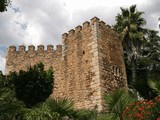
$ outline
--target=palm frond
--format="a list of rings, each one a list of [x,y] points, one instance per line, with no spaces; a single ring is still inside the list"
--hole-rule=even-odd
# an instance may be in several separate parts
[[[129,97],[128,93],[127,93],[123,90],[118,90],[113,93],[108,95],[105,95],[105,100],[108,107],[109,112],[114,113],[116,117],[117,117],[121,118],[122,116],[123,110],[125,109],[126,105],[127,105],[133,101],[133,98]]]
[[[148,80],[148,85],[149,85],[151,89],[154,89],[152,90],[160,96],[160,81],[156,80]]]
[[[120,7],[122,8],[120,8],[122,12],[123,17],[124,16],[125,17],[129,16],[129,12],[128,9]]]
[[[59,117],[69,116],[67,117],[72,117],[75,113],[73,105],[73,102],[69,102],[68,100],[64,98],[65,99],[55,99],[51,98],[47,100],[46,103],[49,107],[52,112],[55,113],[57,113],[61,116]]]
[[[119,33],[120,31],[122,42],[123,40],[123,47],[127,56],[128,56],[128,59],[130,62],[136,52],[136,56],[140,56],[140,48],[142,44],[141,44],[144,39],[144,29],[141,27],[146,24],[146,23],[145,19],[140,16],[144,13],[136,10],[136,5],[132,5],[129,9],[127,8],[120,8],[121,10],[121,14],[118,14],[116,17],[116,31],[117,29]],[[136,50],[138,51],[135,51]]]
[[[133,13],[135,12],[136,6],[137,5],[133,5],[131,6],[130,7],[130,12]]]

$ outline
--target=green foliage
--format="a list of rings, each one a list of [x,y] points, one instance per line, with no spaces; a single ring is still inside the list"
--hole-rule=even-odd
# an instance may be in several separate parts
[[[147,40],[144,45],[144,48],[142,49],[143,51],[143,60],[146,66],[148,71],[148,75],[149,79],[158,80],[160,80],[160,74],[159,76],[160,70],[160,45],[159,40],[160,42],[160,38],[157,34],[159,33],[157,32],[152,30],[148,30],[148,33]]]
[[[0,119],[5,120],[15,119],[16,120],[60,120],[65,117],[72,118],[76,120],[96,120],[91,118],[96,118],[96,111],[88,110],[74,110],[73,103],[68,101],[67,99],[56,99],[50,98],[46,100],[45,99],[50,95],[48,94],[52,92],[53,78],[53,74],[52,70],[44,71],[44,65],[41,63],[39,64],[29,68],[28,71],[22,71],[22,70],[18,73],[14,72],[7,76],[0,74]],[[25,103],[25,105],[21,102],[17,100],[17,98]],[[49,88],[51,90],[50,91],[46,93],[46,92]]]
[[[115,114],[114,115],[114,119],[120,118],[119,119],[121,120],[122,118],[122,114],[126,106],[132,102],[133,100],[134,102],[134,98],[130,97],[128,93],[127,93],[123,90],[119,90],[115,91],[115,92],[111,94],[105,95],[105,99],[109,113]]]
[[[0,0],[0,12],[8,11],[7,10],[7,8],[6,7],[11,4],[11,1],[9,0]]]
[[[27,109],[27,110],[23,116],[23,119],[26,120],[58,120],[59,116],[57,113],[54,113],[50,111],[50,107],[46,104],[46,102],[42,103],[40,103],[40,104],[35,106],[31,109]]]
[[[58,117],[58,120],[60,120],[65,117],[72,118],[76,120],[96,120],[97,112],[94,110],[87,110],[85,109],[75,110],[73,106],[73,102],[69,101],[66,99],[57,99],[52,98],[48,99],[45,103],[48,107],[50,109],[50,113],[55,114],[55,112]]]
[[[96,119],[97,117],[97,112],[94,110],[80,109],[82,110],[77,110],[76,113],[76,118],[75,116],[76,119],[74,120],[98,120]]]
[[[98,115],[96,120],[119,120],[119,119],[114,117],[114,114],[110,113],[109,114],[105,113],[107,114],[100,114]]]
[[[140,16],[144,13],[136,10],[136,5],[131,5],[129,9],[127,8],[121,8],[121,14],[118,14],[116,17],[116,25],[115,23],[114,28],[121,34],[121,38],[123,41],[123,45],[126,55],[127,53],[128,60],[130,60],[131,61],[132,59],[137,57],[138,54],[139,56],[140,50],[140,49],[142,42],[144,39],[143,29],[142,26],[146,24],[146,21]]]
[[[37,104],[41,102],[43,102],[49,97],[52,92],[54,79],[53,78],[53,73],[52,69],[50,69],[46,71],[44,69],[44,65],[42,63],[38,63],[40,64],[34,65],[35,66],[29,68],[28,71],[26,71],[20,70],[19,73],[14,72],[9,75],[8,78],[9,80],[14,82],[14,87],[17,99],[23,101],[28,108],[30,108]]]
[[[55,99],[51,98],[47,100],[46,103],[46,104],[49,108],[52,114],[53,113],[57,113],[59,117],[59,119],[65,116],[67,116],[71,118],[74,117],[75,113],[73,106],[73,103],[68,101],[67,99]]]
[[[90,110],[74,110],[73,105],[73,103],[68,101],[67,99],[59,99],[49,98],[43,103],[41,103],[37,105],[30,109],[27,109],[27,110],[23,116],[23,119],[28,120],[62,120],[64,118],[73,118],[75,120],[96,120],[96,118],[95,116],[97,115],[96,111]]]
[[[152,80],[156,81],[160,80],[160,74],[159,76],[160,70],[160,43],[159,45],[160,38],[157,34],[157,32],[152,30],[148,30],[147,32],[145,44],[144,42],[142,50],[142,55],[137,61],[137,77],[138,75],[136,82],[135,81],[134,86],[136,89],[140,94],[142,96],[146,99],[151,99],[155,97],[155,95],[152,91],[148,85],[148,80]]]
[[[9,83],[6,78],[3,74],[0,74],[0,119],[3,120],[9,120],[17,118],[16,119],[18,120],[22,117],[18,116],[23,113],[23,106],[24,106],[21,102],[17,100],[15,96],[15,92],[9,87]]]
[[[148,83],[150,87],[153,91],[154,92],[159,96],[160,96],[160,79],[159,81],[157,80],[158,81],[154,80],[148,80]]]
[[[12,74],[6,77],[4,75],[0,75],[0,119],[3,120],[9,120],[13,119],[18,120],[60,120],[63,118],[61,117],[67,116],[71,118],[76,117],[76,119],[78,115],[75,113],[78,113],[74,110],[72,102],[69,102],[65,99],[52,99],[50,98],[48,99],[44,102],[38,103],[31,108],[26,108],[26,106],[21,102],[16,99],[15,91],[17,86],[16,87],[15,81],[17,82],[15,78],[18,78],[20,74],[12,73]],[[43,69],[44,69],[42,64],[38,64],[29,70],[34,71],[34,74],[39,75],[39,79],[43,77],[43,74],[53,75],[53,72],[51,71],[46,71],[46,73],[42,73],[44,72]],[[25,77],[27,76],[25,71],[23,71],[23,73],[21,77],[20,78],[24,75],[26,75]],[[49,78],[45,80],[47,80],[53,77],[49,76],[51,77],[47,77],[45,78]],[[33,69],[37,69],[35,70],[39,72],[38,73],[33,70]],[[51,84],[53,80],[54,79],[51,79]],[[25,84],[27,84],[27,81],[25,81]],[[48,83],[47,85],[46,83],[46,89],[47,87]],[[22,79],[23,83],[24,82],[23,80],[25,79]],[[41,73],[41,75],[38,74]],[[43,84],[45,84],[44,81]],[[9,86],[11,85],[12,87]]]
[[[137,77],[136,72],[136,62],[137,58],[139,58],[141,51],[141,46],[144,40],[144,31],[146,31],[142,28],[146,23],[145,19],[140,16],[144,13],[136,10],[136,5],[133,5],[129,7],[131,8],[121,8],[121,14],[118,14],[116,17],[116,24],[114,26],[115,29],[120,33],[122,41],[123,49],[124,49],[125,61],[127,67],[130,67],[131,72],[131,76],[132,76],[129,82],[127,83],[130,83],[135,82]]]
[[[116,23],[114,27],[121,35],[121,37],[123,44],[125,59],[126,68],[127,72],[127,77],[128,83],[130,88],[133,88],[137,90],[143,98],[147,99],[151,99],[155,97],[155,95],[150,88],[147,81],[150,79],[153,80],[160,80],[160,75],[159,77],[160,69],[160,45],[159,40],[160,42],[160,37],[158,36],[156,31],[144,29],[143,26],[145,25],[146,21],[142,18],[143,12],[139,11],[136,10],[136,5],[133,5],[129,8],[121,8],[121,14],[116,15]]]

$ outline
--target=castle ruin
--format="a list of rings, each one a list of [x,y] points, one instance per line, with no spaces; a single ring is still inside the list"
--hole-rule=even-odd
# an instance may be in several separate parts
[[[127,88],[126,74],[124,61],[123,58],[123,50],[119,34],[108,25],[104,24],[106,23],[97,19],[99,18],[93,17],[90,22],[84,22],[82,26],[77,26],[74,31],[73,29],[68,32],[62,35],[62,45],[57,45],[55,50],[52,45],[48,45],[46,51],[43,45],[39,45],[36,51],[34,46],[28,46],[27,52],[24,45],[18,47],[20,48],[17,51],[15,46],[11,46],[7,49],[6,62],[6,67],[5,71],[7,75],[12,71],[26,70],[28,67],[33,65],[39,62],[43,62],[45,66],[45,69],[50,69],[48,68],[53,67],[54,71],[55,83],[53,92],[52,96],[60,98],[64,97],[73,100],[75,108],[93,108],[98,105],[98,111],[102,111],[104,107],[104,103],[103,96],[107,93],[119,88]]]

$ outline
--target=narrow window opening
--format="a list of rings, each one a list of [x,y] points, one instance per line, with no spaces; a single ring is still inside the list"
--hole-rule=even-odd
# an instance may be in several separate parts
[[[83,49],[83,54],[85,54],[85,51]]]

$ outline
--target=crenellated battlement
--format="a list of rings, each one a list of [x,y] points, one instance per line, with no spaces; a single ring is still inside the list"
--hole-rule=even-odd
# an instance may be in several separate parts
[[[90,27],[90,25],[92,25],[97,22],[99,22],[99,19],[96,17],[95,17],[91,19],[90,22],[87,21],[82,24],[82,25],[83,26],[79,25],[76,27],[74,28],[76,29],[72,29],[67,32],[69,33],[66,33],[62,34],[62,38],[65,39],[67,39],[67,37],[72,36],[76,33],[78,33]]]
[[[28,46],[28,50],[26,50],[26,46],[25,45],[21,45],[18,47],[11,45],[13,46],[9,46],[8,51],[14,53],[25,53],[30,52],[28,53],[33,52],[51,52],[60,51],[62,49],[62,45],[56,45],[56,49],[55,50],[53,45],[47,45],[46,50],[44,45],[38,45],[36,50],[36,47],[34,45],[30,45]]]
[[[95,23],[99,26],[105,27],[105,28],[109,30],[111,34],[115,34],[114,35],[119,37],[119,33],[116,31],[110,26],[103,21],[100,21],[99,18],[95,17],[91,19],[90,18],[90,22],[88,21],[84,22],[81,27],[81,25],[79,25],[73,29],[69,30],[68,33],[66,33],[62,34],[62,44],[64,44],[64,42],[68,42],[68,40],[66,40],[71,38],[69,37],[73,37],[79,33],[82,33],[83,35],[83,31],[85,31],[87,29],[92,29],[90,27],[94,25]]]
[[[82,29],[82,25],[81,27],[80,25],[75,28],[75,33],[77,33],[81,31]]]
[[[23,45],[19,46],[19,50],[18,48],[19,52],[25,52],[26,47]]]
[[[31,45],[28,46],[28,51],[30,52],[34,52],[35,50],[35,46]]]
[[[21,45],[17,47],[12,45],[13,46],[9,46],[8,50],[7,48],[6,63],[6,74],[7,74],[11,71],[26,70],[26,68],[33,65],[39,63],[37,62],[41,62],[45,64],[45,69],[50,69],[48,68],[53,67],[53,62],[58,64],[60,62],[61,58],[62,49],[62,45],[56,45],[56,46],[55,50],[53,45],[46,45],[48,46],[40,45],[36,46],[32,45],[29,45],[27,48],[25,45]]]
[[[9,49],[8,51],[12,52],[16,52],[16,46],[15,46],[11,45],[13,46],[9,46],[8,50]]]
[[[85,29],[89,27],[90,26],[90,22],[87,21],[83,23],[83,29]]]

